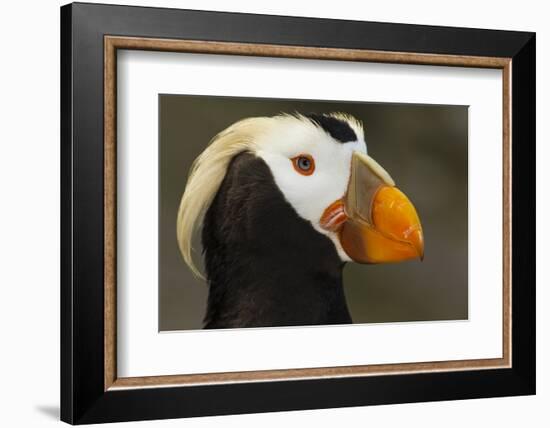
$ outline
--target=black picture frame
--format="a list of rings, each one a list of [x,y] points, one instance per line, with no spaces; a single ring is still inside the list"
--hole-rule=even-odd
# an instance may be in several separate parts
[[[308,409],[535,394],[535,389],[535,88],[535,33],[259,15],[75,3],[61,7],[61,420],[76,424]],[[110,390],[104,389],[104,146],[104,35],[355,49],[435,54],[501,57],[512,59],[512,243],[512,364],[510,368],[320,379]]]

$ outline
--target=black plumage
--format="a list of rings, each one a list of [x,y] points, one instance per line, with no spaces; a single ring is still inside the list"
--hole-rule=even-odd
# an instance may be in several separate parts
[[[274,181],[271,171],[262,159],[250,153],[241,153],[234,158],[218,191],[204,218],[202,234],[206,273],[209,285],[208,309],[205,319],[205,328],[228,328],[335,324],[350,323],[351,319],[346,302],[342,282],[343,263],[330,239],[316,231],[309,222],[301,218],[286,200]]]
[[[311,113],[305,115],[310,121],[321,128],[333,138],[333,139],[342,143],[357,141],[357,135],[347,121],[331,115]]]

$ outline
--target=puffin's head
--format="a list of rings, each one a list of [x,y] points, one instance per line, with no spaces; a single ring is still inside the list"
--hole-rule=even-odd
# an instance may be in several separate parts
[[[211,143],[194,162],[180,206],[177,220],[178,240],[184,259],[194,272],[200,275],[192,260],[191,238],[218,190],[232,159],[241,152],[250,152],[261,158],[267,164],[279,189],[298,215],[309,222],[317,232],[326,236],[333,242],[341,260],[363,263],[376,263],[395,262],[423,257],[423,239],[422,228],[415,208],[406,196],[396,188],[391,177],[367,152],[361,123],[351,116],[339,112],[320,115],[283,114],[273,117],[248,118],[234,124],[216,136]]]

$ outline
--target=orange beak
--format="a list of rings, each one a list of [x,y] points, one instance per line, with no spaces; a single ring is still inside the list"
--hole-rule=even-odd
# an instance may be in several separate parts
[[[343,249],[352,260],[361,263],[381,263],[396,262],[418,258],[422,260],[424,255],[424,245],[422,228],[415,208],[411,202],[395,185],[388,173],[370,157],[360,152],[355,152],[352,158],[350,182],[344,199],[333,202],[325,211],[320,222],[322,227],[337,233]]]

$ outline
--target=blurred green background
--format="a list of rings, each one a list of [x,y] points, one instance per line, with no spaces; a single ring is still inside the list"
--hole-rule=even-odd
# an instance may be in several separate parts
[[[202,320],[205,313],[208,288],[205,282],[195,279],[180,256],[176,236],[176,220],[178,207],[191,163],[203,150],[213,136],[241,118],[256,116],[271,116],[283,112],[318,113],[340,111],[351,114],[363,122],[368,151],[392,176],[398,186],[414,202],[423,225],[425,242],[425,257],[423,262],[416,261],[384,265],[363,265],[348,263],[344,270],[344,282],[347,301],[354,323],[370,323],[468,319],[468,106],[428,105],[289,100],[179,95],[159,95],[159,330],[181,330],[202,328]],[[195,248],[200,249],[200,240],[196,239]]]

